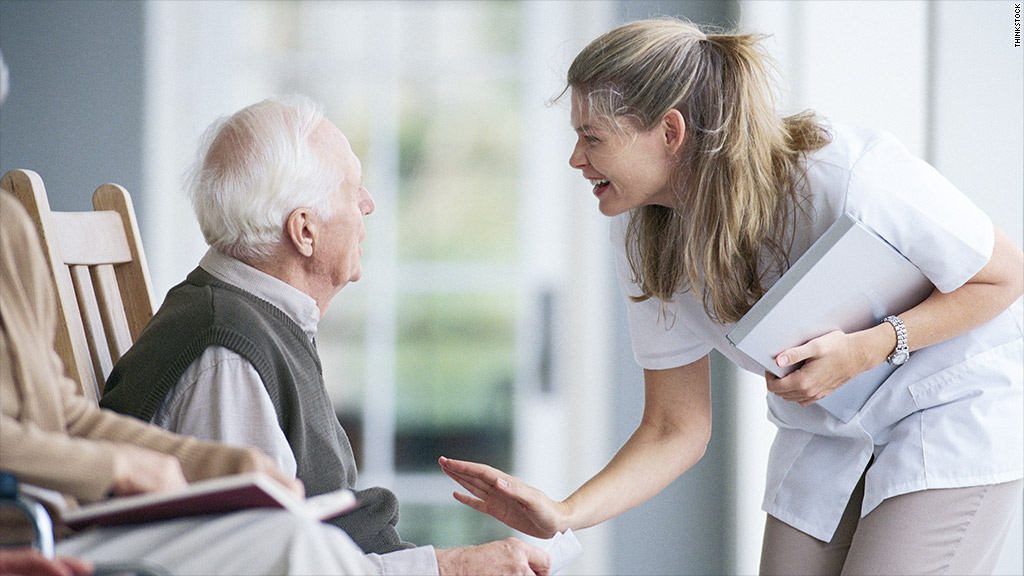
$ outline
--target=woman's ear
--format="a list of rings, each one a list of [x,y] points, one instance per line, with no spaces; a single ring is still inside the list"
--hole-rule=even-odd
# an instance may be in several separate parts
[[[671,109],[662,117],[661,124],[664,132],[665,144],[668,148],[670,154],[675,155],[681,148],[685,140],[686,127],[684,118],[679,110],[675,109]]]
[[[292,211],[287,218],[285,225],[285,233],[288,240],[299,253],[306,257],[312,256],[315,244],[317,231],[317,223],[310,209],[301,207]]]

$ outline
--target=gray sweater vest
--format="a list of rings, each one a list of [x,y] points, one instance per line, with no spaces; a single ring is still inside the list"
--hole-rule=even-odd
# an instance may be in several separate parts
[[[278,420],[296,458],[298,476],[311,496],[355,485],[357,473],[351,445],[336,416],[325,389],[319,355],[300,327],[275,306],[234,286],[219,281],[198,267],[180,284],[170,290],[163,305],[128,352],[117,363],[109,377],[100,405],[149,422],[185,370],[210,346],[219,345],[232,350],[248,360],[258,372],[275,407]],[[385,553],[412,546],[400,540],[395,528],[398,520],[398,502],[393,493],[381,487],[357,492],[361,507],[334,520],[367,553]]]

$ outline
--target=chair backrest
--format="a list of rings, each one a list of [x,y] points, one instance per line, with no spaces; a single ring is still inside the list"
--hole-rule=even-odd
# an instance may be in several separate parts
[[[29,170],[11,170],[3,176],[0,185],[14,194],[24,205],[38,227],[54,280],[59,306],[56,345],[69,376],[79,383],[81,393],[97,401],[113,365],[130,346],[153,315],[156,307],[152,286],[131,198],[124,188],[115,184],[103,184],[93,194],[93,212],[51,212],[43,182],[39,175]]]

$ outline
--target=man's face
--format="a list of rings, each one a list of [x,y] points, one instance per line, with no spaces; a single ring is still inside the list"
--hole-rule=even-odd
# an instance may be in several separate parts
[[[362,185],[361,165],[347,139],[338,128],[325,119],[314,133],[314,139],[330,165],[336,165],[345,176],[339,183],[332,201],[333,215],[321,223],[318,244],[315,253],[315,272],[329,282],[335,293],[348,283],[358,280],[361,276],[361,250],[358,244],[366,237],[363,217],[374,210],[374,202],[367,190]]]

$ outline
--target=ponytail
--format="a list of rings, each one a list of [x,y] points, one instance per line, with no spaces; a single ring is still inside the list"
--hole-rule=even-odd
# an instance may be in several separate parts
[[[570,67],[568,82],[576,97],[586,97],[592,112],[645,131],[653,127],[668,110],[678,109],[686,122],[686,139],[673,183],[676,207],[646,206],[633,209],[626,235],[628,261],[642,293],[633,300],[641,301],[654,297],[669,303],[681,292],[699,289],[707,315],[721,322],[735,322],[765,293],[764,280],[787,269],[794,214],[800,203],[797,187],[800,162],[806,153],[824,146],[830,139],[812,112],[784,118],[776,113],[775,64],[760,44],[763,36],[755,34],[706,34],[689,23],[671,19],[636,21],[606,33],[583,50]]]

